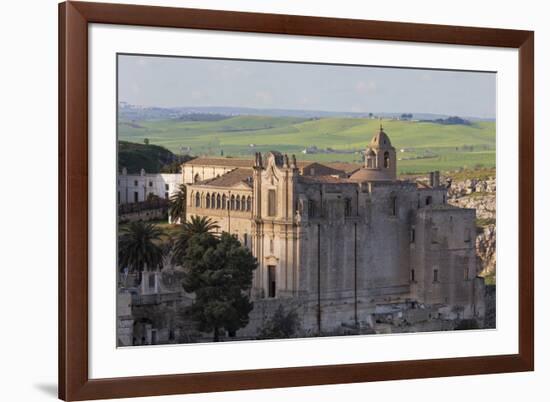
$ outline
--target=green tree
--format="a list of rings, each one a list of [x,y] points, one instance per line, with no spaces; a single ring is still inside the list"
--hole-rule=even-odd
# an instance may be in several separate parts
[[[148,138],[144,138],[144,143],[145,145],[149,145],[150,142]]]
[[[140,221],[130,223],[127,227],[123,228],[119,237],[118,246],[119,268],[128,268],[130,272],[138,272],[141,274],[145,270],[155,270],[161,266],[163,253],[160,244],[160,238],[163,233],[156,225],[149,223]]]
[[[181,225],[181,229],[175,240],[173,252],[174,252],[174,262],[183,265],[183,261],[185,256],[189,239],[196,234],[210,234],[220,227],[210,218],[193,215],[190,219]]]
[[[149,193],[148,192],[146,201],[151,202],[151,203],[159,200],[159,198],[156,194],[152,193]]]
[[[292,337],[299,329],[299,318],[297,313],[293,310],[286,312],[283,306],[279,305],[272,317],[265,322],[263,326],[259,331],[259,339],[283,339]]]
[[[180,223],[184,222],[186,213],[186,186],[183,184],[181,184],[177,192],[173,194],[170,198],[170,202],[169,213],[172,223],[180,221]]]
[[[187,271],[183,281],[183,286],[186,291],[195,294],[195,301],[189,309],[190,316],[197,324],[200,332],[213,332],[213,342],[219,341],[220,332],[226,330],[230,336],[234,336],[237,330],[247,325],[249,320],[249,314],[253,307],[253,303],[249,299],[248,293],[252,284],[253,272],[257,265],[257,261],[248,249],[242,246],[235,236],[224,232],[219,238],[209,233],[195,234],[188,239],[187,249],[184,261],[184,266]]]

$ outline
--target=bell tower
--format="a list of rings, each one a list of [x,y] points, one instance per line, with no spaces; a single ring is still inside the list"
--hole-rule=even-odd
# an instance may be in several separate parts
[[[373,136],[365,151],[365,155],[364,166],[357,172],[352,175],[351,179],[362,182],[367,181],[392,181],[396,180],[396,153],[395,149],[392,145],[388,135],[383,130],[382,124],[380,124],[379,132]]]

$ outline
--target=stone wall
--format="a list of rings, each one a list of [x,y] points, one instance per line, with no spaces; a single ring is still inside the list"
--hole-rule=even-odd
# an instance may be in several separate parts
[[[167,208],[159,208],[155,209],[150,209],[139,211],[122,214],[118,215],[119,222],[132,222],[141,221],[158,220],[165,219],[167,212]]]

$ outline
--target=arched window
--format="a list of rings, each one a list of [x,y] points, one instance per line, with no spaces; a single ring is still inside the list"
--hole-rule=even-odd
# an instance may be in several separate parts
[[[194,179],[193,178],[194,183],[198,183],[200,180],[200,176],[197,172],[197,174],[195,174]]]
[[[207,193],[206,198],[206,208],[210,208],[211,206],[211,198],[209,193]]]
[[[233,195],[231,195],[230,204],[230,208],[232,211],[235,207],[235,196]]]
[[[198,191],[196,194],[195,192],[195,207],[200,207],[201,203],[200,194]]]
[[[389,168],[390,166],[390,158],[389,153],[387,150],[384,154],[384,168]]]
[[[216,208],[219,209],[221,208],[221,198],[220,194],[217,194],[216,199]]]
[[[227,198],[225,194],[222,197],[222,204],[221,208],[224,209],[228,208],[227,207]]]
[[[246,210],[246,197],[243,195],[241,199],[241,210],[244,211]]]
[[[373,168],[373,160],[371,156],[367,156],[366,163],[367,161],[366,165],[368,165],[365,167],[369,168]]]
[[[241,200],[240,196],[237,196],[236,199],[236,203],[235,208],[236,210],[240,210],[241,208]]]
[[[247,211],[251,211],[251,198],[252,197],[248,196],[246,202],[246,209]]]

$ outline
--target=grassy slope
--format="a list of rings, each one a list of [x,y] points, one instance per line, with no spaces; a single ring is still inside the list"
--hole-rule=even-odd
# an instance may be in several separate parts
[[[139,121],[137,125],[119,124],[119,139],[138,142],[142,142],[144,138],[149,138],[151,143],[161,145],[177,153],[181,146],[191,146],[194,154],[219,155],[222,148],[225,155],[242,156],[250,155],[257,151],[263,152],[274,149],[283,152],[297,154],[298,158],[322,161],[358,161],[359,155],[345,153],[304,155],[300,153],[304,147],[314,145],[320,148],[331,147],[336,150],[362,149],[367,145],[373,135],[377,132],[379,124],[378,120],[342,118],[328,118],[315,120],[286,117],[239,116],[219,121],[209,122],[191,122],[170,120],[164,121]],[[398,158],[408,158],[421,155],[427,150],[438,156],[427,159],[399,160],[398,165],[399,172],[424,172],[435,169],[448,170],[463,167],[473,167],[477,165],[491,167],[495,165],[495,124],[491,122],[476,123],[470,126],[386,120],[382,122],[396,149],[407,148],[415,148],[407,153],[398,153]],[[474,151],[455,150],[464,145],[474,146]],[[256,144],[256,148],[250,148],[248,144]]]
[[[174,154],[167,149],[157,145],[146,145],[142,143],[134,143],[123,141],[119,141],[118,148],[118,158],[119,172],[122,167],[126,167],[129,173],[138,173],[142,168],[149,172],[159,172],[162,166],[171,163],[175,158]]]

